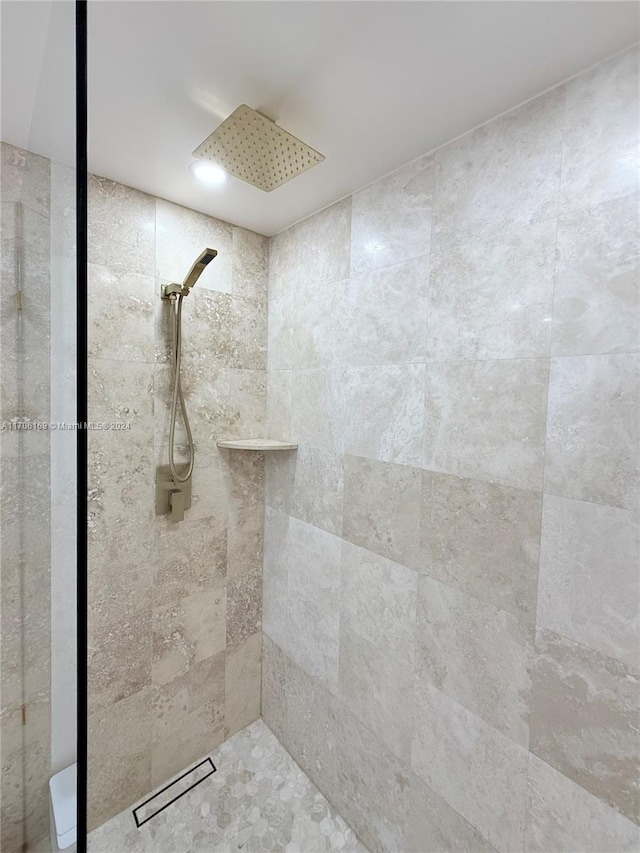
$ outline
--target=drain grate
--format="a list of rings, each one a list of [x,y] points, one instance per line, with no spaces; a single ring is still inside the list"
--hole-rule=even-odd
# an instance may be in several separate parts
[[[168,807],[214,773],[216,769],[211,759],[207,758],[188,770],[134,809],[132,813],[137,827],[139,828]]]

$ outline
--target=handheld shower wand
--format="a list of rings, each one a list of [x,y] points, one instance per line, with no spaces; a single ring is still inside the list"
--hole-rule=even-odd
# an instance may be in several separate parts
[[[194,465],[194,444],[181,385],[180,375],[181,371],[182,309],[182,302],[207,266],[217,255],[217,250],[206,248],[194,263],[182,284],[175,284],[164,285],[162,289],[162,299],[169,301],[172,314],[172,337],[174,372],[174,378],[171,407],[169,443],[169,463],[171,475],[174,483],[180,484],[187,483],[191,477]],[[182,474],[178,473],[174,458],[175,448],[175,431],[178,403],[180,408],[186,433],[189,451],[189,460],[186,472]]]

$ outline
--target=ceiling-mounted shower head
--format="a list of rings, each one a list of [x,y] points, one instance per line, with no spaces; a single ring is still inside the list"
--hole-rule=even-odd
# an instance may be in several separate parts
[[[303,172],[322,162],[325,158],[311,147],[281,128],[272,120],[246,105],[241,105],[208,137],[193,151],[193,156],[214,162],[225,169],[228,173],[266,192],[270,192]]]
[[[206,267],[217,255],[217,250],[206,248],[197,259],[191,268],[184,281],[182,286],[184,291],[188,292],[196,283],[201,274],[203,273]]]

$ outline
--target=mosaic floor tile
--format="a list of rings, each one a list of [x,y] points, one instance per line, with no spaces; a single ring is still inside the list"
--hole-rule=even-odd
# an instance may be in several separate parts
[[[265,724],[260,720],[235,735],[210,754],[217,771],[140,828],[136,827],[131,809],[125,810],[92,832],[88,841],[88,853],[195,853],[201,851],[220,853],[266,853],[271,850],[289,853],[367,853],[366,848],[294,761]]]

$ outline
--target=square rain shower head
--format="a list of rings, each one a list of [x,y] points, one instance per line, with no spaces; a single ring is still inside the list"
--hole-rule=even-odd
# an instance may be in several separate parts
[[[198,158],[215,162],[230,174],[266,192],[270,192],[303,172],[320,163],[326,158],[322,155],[257,111],[245,105],[241,105],[225,120],[194,150],[193,155]]]

